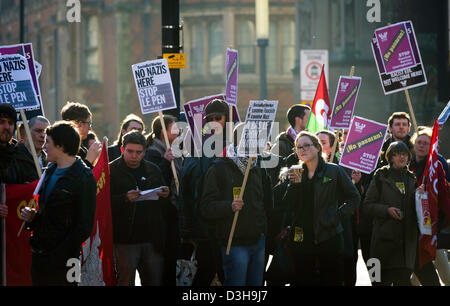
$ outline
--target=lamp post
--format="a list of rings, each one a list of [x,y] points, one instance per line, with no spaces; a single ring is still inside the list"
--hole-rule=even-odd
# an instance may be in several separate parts
[[[255,0],[256,29],[256,34],[257,44],[260,50],[260,99],[262,100],[266,99],[267,95],[266,57],[266,48],[268,45],[269,39],[269,5],[268,0]]]

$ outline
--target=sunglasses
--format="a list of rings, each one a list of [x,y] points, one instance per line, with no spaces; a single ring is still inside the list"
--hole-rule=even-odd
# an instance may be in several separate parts
[[[301,151],[301,150],[305,151],[314,145],[312,144],[306,144],[302,146],[297,146],[296,149],[297,147],[297,151]]]

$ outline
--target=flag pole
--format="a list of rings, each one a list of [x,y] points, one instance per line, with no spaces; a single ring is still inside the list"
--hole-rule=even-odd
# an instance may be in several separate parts
[[[234,217],[231,229],[229,236],[226,252],[226,255],[229,255],[230,250],[232,241],[233,238],[239,212],[240,211],[236,211],[234,215]],[[243,182],[238,199],[242,200],[250,170],[253,159],[253,156],[250,156],[248,162]]]
[[[170,144],[168,138],[166,127],[164,122],[163,115],[162,111],[158,111],[159,116],[162,127],[163,132],[167,149],[171,148],[170,147]],[[179,182],[178,177],[176,171],[175,165],[173,159],[171,162],[171,166],[175,182],[177,191],[178,194],[179,192]]]

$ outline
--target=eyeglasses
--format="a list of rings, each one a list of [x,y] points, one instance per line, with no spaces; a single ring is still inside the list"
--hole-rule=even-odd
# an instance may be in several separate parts
[[[302,146],[297,146],[297,151],[301,151],[301,150],[305,151],[311,147],[312,146],[314,145],[312,144],[306,144]]]
[[[207,122],[215,121],[219,121],[221,120],[223,116],[217,115],[212,115],[214,116],[207,117]]]

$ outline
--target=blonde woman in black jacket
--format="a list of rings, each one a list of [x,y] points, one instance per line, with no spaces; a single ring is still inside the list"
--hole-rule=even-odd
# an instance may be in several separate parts
[[[322,148],[318,138],[313,134],[304,131],[298,135],[295,142],[297,154],[302,164],[301,178],[299,183],[297,174],[289,170],[290,183],[284,198],[290,204],[291,218],[291,232],[289,236],[289,246],[295,262],[295,269],[293,285],[342,285],[343,275],[342,253],[344,248],[343,229],[341,222],[341,217],[351,215],[359,205],[360,195],[348,176],[342,168],[334,164],[326,163],[322,157]],[[318,268],[316,262],[320,263]]]

